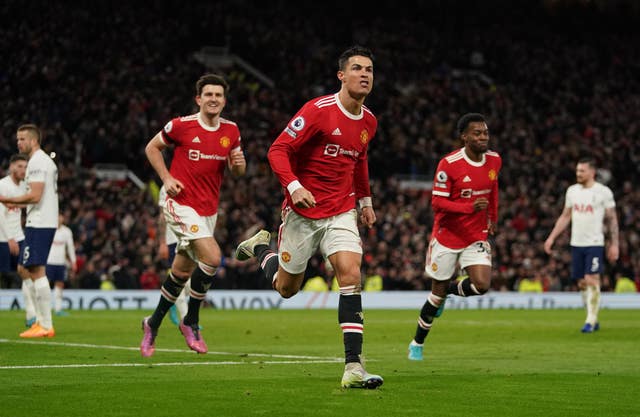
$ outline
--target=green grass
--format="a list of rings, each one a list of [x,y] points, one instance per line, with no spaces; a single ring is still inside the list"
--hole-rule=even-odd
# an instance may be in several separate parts
[[[602,329],[594,334],[580,334],[585,312],[579,310],[535,311],[517,310],[447,311],[437,320],[426,342],[424,362],[407,361],[406,348],[415,330],[418,311],[365,311],[365,354],[369,371],[384,376],[384,385],[377,390],[341,390],[343,346],[335,310],[286,310],[222,311],[202,309],[203,334],[211,352],[200,356],[186,349],[183,338],[167,317],[161,328],[154,358],[142,359],[137,348],[141,339],[140,320],[148,311],[73,311],[69,317],[55,318],[56,338],[43,340],[19,339],[24,313],[0,311],[0,417],[87,416],[431,416],[638,416],[637,390],[640,379],[640,310],[607,310],[600,313]]]

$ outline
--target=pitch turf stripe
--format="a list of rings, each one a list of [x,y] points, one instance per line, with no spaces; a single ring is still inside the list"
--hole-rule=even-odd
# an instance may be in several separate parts
[[[32,344],[37,345],[63,346],[70,347],[79,347],[101,349],[126,350],[133,351],[138,351],[140,347],[132,347],[108,345],[103,345],[76,343],[69,343],[40,340],[39,341],[21,340],[0,339],[0,343]],[[343,360],[343,358],[321,357],[316,356],[296,355],[267,354],[235,352],[228,352],[210,351],[206,354],[219,355],[254,357],[259,357],[306,360],[336,361]],[[193,353],[188,349],[168,349],[156,348],[155,352],[180,353]]]
[[[208,366],[227,365],[262,365],[269,364],[273,365],[282,364],[322,364],[342,362],[343,358],[338,360],[322,360],[300,361],[287,360],[285,361],[219,361],[194,362],[142,363],[122,363],[100,364],[71,364],[49,365],[26,365],[4,366],[0,366],[0,370],[36,369],[71,368],[89,368],[112,367],[144,367],[167,366],[199,366],[204,365]]]

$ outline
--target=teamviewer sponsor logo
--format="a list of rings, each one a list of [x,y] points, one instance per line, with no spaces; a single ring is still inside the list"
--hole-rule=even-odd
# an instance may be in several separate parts
[[[325,146],[324,155],[334,157],[338,156],[340,150],[340,146],[336,144],[326,144]]]
[[[188,150],[189,160],[197,161],[202,160],[217,160],[222,161],[226,160],[226,156],[222,155],[212,154],[206,154],[202,153],[198,150]]]

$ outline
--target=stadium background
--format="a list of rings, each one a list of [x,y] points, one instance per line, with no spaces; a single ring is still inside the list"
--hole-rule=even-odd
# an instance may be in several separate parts
[[[239,123],[248,164],[248,175],[241,179],[227,178],[222,191],[217,237],[227,257],[248,232],[260,227],[277,230],[282,192],[266,161],[267,148],[299,106],[309,98],[337,90],[336,57],[347,46],[360,42],[375,52],[375,88],[366,103],[379,118],[379,132],[370,147],[370,167],[378,225],[363,234],[365,249],[363,274],[382,276],[385,290],[428,290],[421,270],[432,221],[429,191],[422,188],[431,178],[439,157],[460,144],[453,139],[453,127],[460,114],[474,110],[488,115],[493,148],[503,155],[499,232],[496,238],[494,290],[516,290],[520,278],[536,276],[551,291],[574,290],[569,282],[568,233],[556,243],[557,257],[548,258],[541,247],[562,207],[565,188],[574,181],[574,164],[580,155],[594,154],[600,166],[599,179],[613,188],[618,205],[621,257],[616,266],[607,265],[603,290],[612,290],[617,276],[629,276],[638,283],[640,240],[639,144],[640,94],[637,74],[640,67],[639,6],[632,1],[530,1],[524,2],[410,1],[377,5],[327,1],[315,5],[242,1],[191,4],[175,1],[128,4],[124,2],[20,2],[12,0],[0,4],[0,83],[2,115],[0,157],[3,173],[15,148],[15,127],[26,122],[38,123],[45,131],[44,149],[57,153],[61,206],[74,233],[81,267],[70,288],[99,288],[102,279],[111,279],[119,289],[139,288],[141,275],[160,277],[166,265],[157,255],[156,226],[157,211],[152,184],[158,182],[144,155],[143,146],[170,118],[194,112],[193,83],[206,70],[224,74],[232,85],[224,116]],[[227,258],[214,288],[269,289],[253,262],[239,263]],[[131,178],[105,180],[104,164],[118,164],[146,186],[142,190]],[[316,258],[310,263],[309,276],[326,275],[322,261]]]

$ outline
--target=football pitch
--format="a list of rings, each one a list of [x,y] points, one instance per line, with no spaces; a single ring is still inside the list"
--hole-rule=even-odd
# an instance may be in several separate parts
[[[413,362],[406,358],[408,344],[414,333],[418,312],[410,310],[365,310],[364,354],[368,371],[384,376],[384,384],[377,390],[341,389],[340,381],[344,366],[342,338],[335,310],[217,310],[206,308],[201,311],[202,333],[211,351],[204,356],[188,350],[176,326],[166,317],[156,340],[156,354],[151,358],[141,358],[138,348],[141,338],[140,321],[150,311],[72,311],[68,317],[54,317],[57,336],[51,339],[19,339],[18,334],[23,330],[24,312],[0,311],[0,417],[96,416],[520,416],[630,416],[639,414],[640,348],[640,310],[605,310],[600,313],[601,330],[592,334],[579,333],[585,315],[582,310],[450,310],[437,319],[425,345],[425,361]]]

